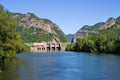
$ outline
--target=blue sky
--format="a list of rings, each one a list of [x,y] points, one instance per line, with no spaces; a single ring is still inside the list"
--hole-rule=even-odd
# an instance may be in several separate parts
[[[66,33],[64,34],[74,33],[84,25],[93,25],[98,22],[102,22],[107,20],[110,17],[118,18],[116,17],[120,16],[120,0],[0,0],[0,5],[1,3],[4,7],[6,9],[12,12],[26,13],[29,12],[36,14],[38,17],[42,18],[46,18],[51,20],[55,23],[60,26],[60,28]]]

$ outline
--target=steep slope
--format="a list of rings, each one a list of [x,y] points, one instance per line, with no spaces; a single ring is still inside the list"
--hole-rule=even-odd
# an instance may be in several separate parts
[[[120,38],[120,17],[119,17],[115,19],[115,23],[113,25],[106,29],[102,30],[100,30],[100,34],[106,35],[108,38],[108,39],[113,40],[117,40],[115,39]]]
[[[74,44],[68,44],[66,48],[66,50],[71,51],[85,52],[100,53],[100,54],[105,53],[120,54],[120,17],[119,17],[115,19],[111,18],[109,18],[102,26],[98,27],[97,32],[98,30],[98,34],[94,33],[92,33],[92,31],[86,29],[82,30],[83,29],[77,30],[79,31],[75,34],[78,35]],[[84,33],[84,34],[82,33],[83,31]],[[77,39],[78,37],[80,39]]]
[[[99,30],[103,30],[108,28],[115,24],[115,22],[116,22],[114,18],[109,18],[106,22],[106,23],[99,27]]]
[[[105,22],[100,22],[92,26],[86,25],[84,26],[75,33],[74,37],[74,41],[75,43],[77,38],[82,38],[86,36],[89,36],[87,35],[91,33],[98,34],[102,34],[100,33],[104,31],[109,28],[110,28],[116,24],[117,19],[115,19],[111,17],[112,18],[110,18]]]
[[[74,36],[74,34],[67,34],[66,36],[70,42],[71,42]]]
[[[24,42],[44,42],[42,41],[46,42],[50,41],[61,42],[66,42],[67,40],[67,39],[64,33],[59,27],[59,26],[54,23],[51,21],[47,19],[39,18],[34,14],[32,13],[23,14],[17,13],[12,13],[13,17],[18,20],[19,23],[17,27],[16,28],[17,31],[22,34],[22,35]]]
[[[86,25],[81,28],[81,30],[86,30],[93,31],[98,30],[101,26],[105,24],[104,22],[98,22],[100,23],[96,23],[96,24],[92,26]]]

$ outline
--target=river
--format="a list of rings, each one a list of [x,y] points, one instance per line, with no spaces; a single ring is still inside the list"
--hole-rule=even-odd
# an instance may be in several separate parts
[[[0,80],[120,80],[120,56],[110,55],[111,54],[105,55],[97,55],[88,53],[78,52],[56,52],[52,53],[24,53],[18,54],[15,58],[7,59],[6,58],[5,65],[2,72],[0,72]]]

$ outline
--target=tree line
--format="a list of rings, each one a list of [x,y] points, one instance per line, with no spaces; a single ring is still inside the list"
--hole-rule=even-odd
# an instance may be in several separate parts
[[[78,38],[75,43],[68,44],[66,48],[67,51],[75,51],[82,52],[80,51],[85,52],[100,53],[109,53],[116,54],[120,54],[120,16],[114,20],[116,21],[115,24],[110,27],[106,29],[100,30],[96,30],[100,33],[99,34],[89,33],[88,36],[87,36],[83,38]],[[96,27],[95,25],[94,27]],[[98,26],[97,27],[98,29]]]
[[[66,50],[66,51],[70,51],[85,52],[100,53],[106,53],[119,54],[120,50],[120,36],[114,37],[116,38],[111,40],[108,36],[107,38],[107,36],[102,34],[101,35],[97,35],[93,34],[90,36],[90,35],[86,37],[82,38],[78,38],[75,43],[69,44],[67,45]]]
[[[19,21],[15,20],[9,12],[10,11],[5,10],[3,6],[1,4],[0,6],[0,64],[2,64],[3,58],[4,57],[11,57],[16,55],[16,53],[18,53],[28,50],[27,46],[25,46],[21,36],[16,30],[15,27],[17,26],[18,22]]]

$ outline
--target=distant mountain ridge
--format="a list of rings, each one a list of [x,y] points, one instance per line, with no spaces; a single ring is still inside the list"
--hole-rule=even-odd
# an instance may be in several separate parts
[[[23,14],[19,13],[10,13],[12,14],[14,18],[18,20],[18,26],[16,28],[17,31],[22,35],[24,42],[47,42],[51,41],[58,42],[66,42],[67,40],[67,39],[64,33],[60,28],[60,27],[51,21],[47,19],[39,18],[34,14],[32,13]]]
[[[102,22],[96,23],[96,24],[92,26],[86,25],[84,26],[75,33],[73,40],[73,42],[76,42],[77,37],[78,38],[82,38],[86,36],[89,36],[87,35],[92,33],[95,34],[102,34],[100,33],[109,29],[109,28],[114,29],[110,27],[112,27],[117,25],[117,27],[120,27],[120,25],[118,25],[119,21],[118,21],[120,17],[119,17],[115,19],[111,17],[112,18],[109,18],[106,22]]]
[[[113,18],[109,18],[106,22],[101,24],[100,22],[100,24],[98,23],[94,25],[89,27],[90,26],[85,26],[77,31],[75,35],[74,36],[74,43],[68,44],[65,49],[65,50],[70,51],[85,52],[89,52],[97,54],[97,53],[100,54],[104,53],[109,54],[109,53],[112,54],[120,54],[120,17],[119,17],[115,19]]]
[[[74,36],[74,34],[68,34],[66,35],[69,41],[71,42]]]

